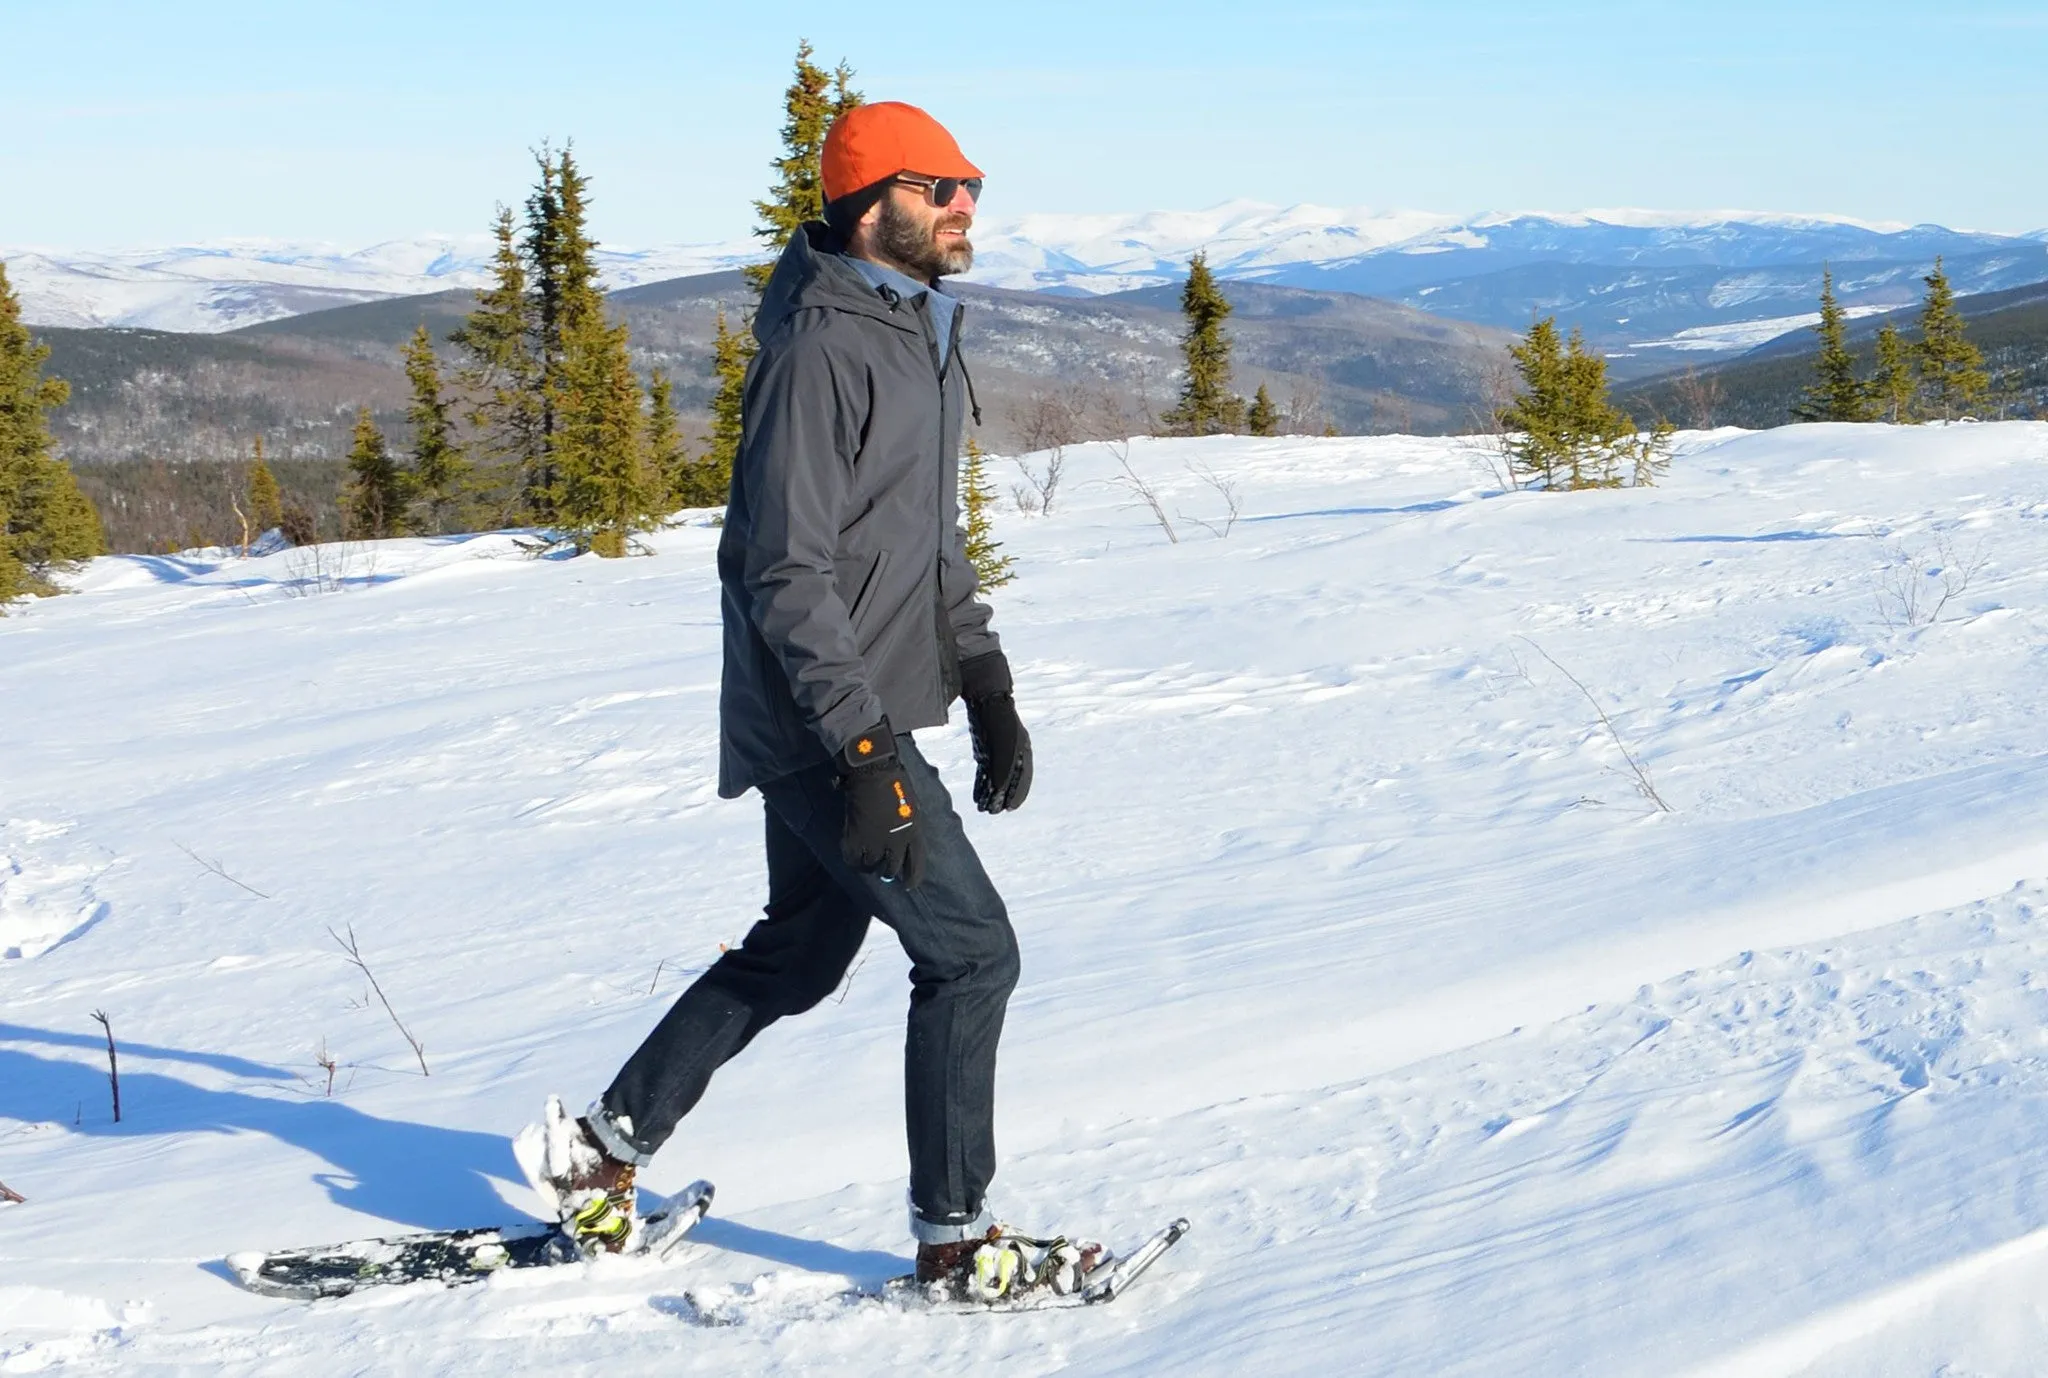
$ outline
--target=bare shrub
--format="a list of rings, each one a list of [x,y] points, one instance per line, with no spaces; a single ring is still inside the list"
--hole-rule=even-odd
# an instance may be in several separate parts
[[[1009,421],[1023,451],[1043,454],[1042,466],[1036,468],[1021,455],[1015,461],[1026,483],[1012,490],[1020,511],[1051,514],[1063,472],[1066,447],[1088,438],[1090,398],[1077,386],[1037,391],[1010,408]]]
[[[1944,533],[1936,538],[1931,552],[1910,550],[1898,543],[1888,547],[1887,562],[1878,573],[1877,603],[1880,616],[1889,629],[1909,628],[1934,624],[1949,604],[1962,597],[1989,561],[1981,540],[1967,552],[1959,552],[1950,534]]]
[[[286,579],[277,586],[288,597],[305,597],[313,594],[343,591],[351,584],[374,582],[379,558],[373,543],[337,542],[296,546],[285,558]]]
[[[1135,470],[1130,463],[1128,442],[1115,442],[1107,446],[1119,462],[1122,473],[1110,481],[1132,496],[1133,501],[1127,505],[1148,509],[1171,543],[1177,544],[1179,538],[1155,491]]]
[[[1693,429],[1704,430],[1713,429],[1718,411],[1726,399],[1720,378],[1715,374],[1701,374],[1689,365],[1682,376],[1673,385],[1673,390],[1688,426]]]
[[[1294,383],[1281,410],[1280,424],[1282,433],[1290,435],[1323,435],[1331,429],[1331,418],[1327,410],[1322,383],[1312,378]]]
[[[1215,522],[1191,516],[1183,511],[1179,513],[1183,520],[1192,522],[1221,539],[1228,537],[1241,513],[1241,492],[1236,482],[1220,477],[1209,465],[1190,462],[1186,467],[1217,493],[1224,503],[1225,515]]]

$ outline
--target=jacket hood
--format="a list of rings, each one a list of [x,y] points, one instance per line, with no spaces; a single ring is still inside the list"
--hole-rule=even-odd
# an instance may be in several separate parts
[[[766,286],[752,328],[757,341],[764,343],[792,314],[809,309],[831,309],[867,316],[906,330],[918,330],[914,317],[907,319],[892,312],[889,304],[845,259],[838,239],[822,221],[803,224],[786,245]]]

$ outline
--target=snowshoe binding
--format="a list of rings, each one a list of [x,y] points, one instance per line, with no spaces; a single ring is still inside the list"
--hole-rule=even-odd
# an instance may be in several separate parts
[[[1110,1254],[1100,1243],[1028,1236],[998,1223],[984,1238],[953,1243],[919,1245],[915,1280],[932,1301],[961,1301],[988,1304],[1011,1301],[1036,1293],[1064,1296],[1081,1292],[1093,1275],[1110,1262]]]
[[[636,1213],[635,1166],[610,1157],[584,1119],[568,1117],[559,1097],[548,1097],[542,1123],[523,1130],[514,1141],[515,1155],[538,1193],[559,1221],[560,1227],[586,1256],[627,1251],[634,1243],[640,1222]]]

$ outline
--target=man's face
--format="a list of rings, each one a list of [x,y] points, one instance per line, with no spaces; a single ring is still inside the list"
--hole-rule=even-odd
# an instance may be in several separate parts
[[[924,191],[901,183],[892,185],[878,204],[879,216],[875,226],[875,246],[891,260],[927,280],[962,273],[972,267],[974,249],[967,236],[976,204],[963,187],[945,207],[933,207]]]

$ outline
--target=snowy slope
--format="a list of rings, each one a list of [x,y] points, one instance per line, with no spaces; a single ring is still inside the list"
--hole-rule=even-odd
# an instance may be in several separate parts
[[[1222,503],[1190,463],[1240,485],[1245,516],[1223,540],[1184,519],[1175,545],[1114,486],[1105,450],[1081,449],[1052,516],[999,522],[1021,577],[994,597],[1040,757],[1030,805],[968,826],[1009,899],[1026,957],[1002,1060],[998,1205],[1019,1222],[1131,1234],[1183,1212],[1197,1229],[1145,1287],[1105,1312],[981,1324],[838,1307],[834,1281],[904,1266],[899,1061],[905,963],[880,932],[840,998],[769,1032],[723,1078],[647,1176],[656,1190],[714,1177],[721,1212],[678,1257],[308,1307],[247,1297],[220,1276],[226,1252],[526,1213],[506,1140],[549,1090],[591,1096],[679,990],[759,909],[758,804],[714,799],[715,529],[693,524],[656,536],[657,559],[532,561],[502,535],[295,553],[100,560],[72,596],[0,619],[0,953],[0,1074],[0,1177],[30,1201],[0,1208],[0,1371],[821,1373],[1008,1371],[1128,1374],[2028,1374],[2048,1340],[2048,809],[2048,425],[1813,427],[1687,435],[1665,487],[1567,496],[1496,492],[1469,440],[1135,441],[1129,458],[1174,511],[1216,522]],[[431,1063],[426,1077],[325,931],[349,924]],[[685,1290],[740,1304],[745,1323],[711,1331],[686,1324]],[[124,1122],[110,1120],[98,1009],[121,1038]],[[963,793],[968,748],[959,726],[923,737]],[[1635,785],[1602,711],[1674,811],[1659,814]],[[1947,572],[1959,589],[1930,625],[1900,625],[1906,596],[1930,608]],[[323,1045],[342,1064],[333,1097],[315,1060]]]
[[[1729,211],[1693,213],[1611,210],[1569,214],[1521,213],[1460,217],[1432,212],[1273,205],[1237,199],[1199,212],[991,215],[982,219],[974,281],[1006,288],[1100,294],[1178,281],[1191,254],[1202,249],[1221,276],[1383,295],[1532,263],[1749,266],[1877,259],[1914,260],[2031,245],[2023,238],[1827,217]],[[491,246],[487,235],[439,235],[357,249],[253,240],[119,252],[73,252],[31,247],[0,250],[32,323],[61,326],[117,325],[213,332],[349,302],[478,285],[486,279]],[[605,281],[615,288],[738,266],[759,257],[756,240],[601,252]],[[1758,315],[1784,314],[1769,304]]]

